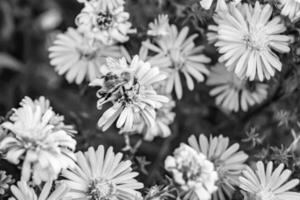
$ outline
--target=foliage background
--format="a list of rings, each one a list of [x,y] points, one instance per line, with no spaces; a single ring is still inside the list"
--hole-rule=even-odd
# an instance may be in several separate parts
[[[20,100],[25,96],[35,97],[44,96],[49,99],[56,112],[65,116],[68,123],[75,125],[78,131],[76,138],[78,142],[77,150],[85,150],[90,146],[97,146],[101,144],[108,146],[114,146],[115,151],[120,151],[125,144],[122,136],[113,127],[104,133],[96,127],[97,121],[101,113],[96,108],[96,89],[88,88],[86,83],[79,86],[68,84],[63,77],[57,76],[49,62],[47,49],[57,33],[64,31],[70,26],[74,26],[74,19],[81,9],[81,5],[75,0],[0,0],[0,114],[4,119],[13,107],[17,107]],[[286,18],[287,32],[294,40],[291,53],[282,56],[283,68],[282,73],[277,73],[276,77],[268,82],[270,86],[268,99],[261,104],[254,107],[245,113],[230,113],[216,106],[213,99],[208,94],[209,88],[203,83],[197,85],[196,89],[192,93],[185,88],[183,100],[177,102],[175,110],[177,116],[172,126],[172,136],[165,139],[156,139],[152,142],[143,142],[134,159],[138,170],[144,171],[141,179],[148,186],[162,182],[164,174],[163,165],[166,155],[171,154],[174,148],[178,146],[180,142],[185,142],[190,135],[203,133],[217,135],[222,134],[241,144],[243,149],[251,155],[253,160],[257,159],[272,160],[284,162],[294,169],[298,169],[300,146],[296,145],[293,154],[284,151],[299,135],[300,92],[299,94],[300,76],[299,64],[300,60],[299,37],[300,23],[293,24]],[[126,9],[130,12],[133,25],[138,29],[138,34],[132,35],[130,40],[124,45],[132,55],[138,53],[140,42],[147,38],[145,34],[149,23],[160,13],[168,13],[172,23],[180,27],[189,26],[191,32],[197,32],[199,36],[196,43],[206,45],[205,53],[213,59],[212,65],[216,62],[218,56],[215,48],[207,43],[205,35],[208,23],[212,23],[212,11],[206,11],[199,7],[199,1],[189,0],[126,0]],[[19,170],[5,161],[0,159],[0,169],[7,171],[17,179],[19,175]],[[45,21],[49,12],[55,12],[58,21],[55,25],[45,28]],[[133,145],[141,138],[137,136],[131,140]],[[143,169],[143,164],[148,164],[146,167],[147,173]],[[294,176],[300,178],[296,172],[300,170],[295,170]],[[271,2],[276,9],[276,0]],[[250,4],[255,1],[249,0]]]

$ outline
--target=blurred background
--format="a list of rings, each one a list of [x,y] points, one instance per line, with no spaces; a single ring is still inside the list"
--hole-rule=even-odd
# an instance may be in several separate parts
[[[16,106],[25,95],[34,98],[44,96],[49,99],[56,112],[64,115],[68,124],[73,124],[78,131],[76,138],[78,142],[77,150],[85,150],[90,146],[97,146],[101,144],[108,146],[114,146],[115,151],[120,151],[125,146],[124,139],[113,127],[104,133],[97,128],[97,121],[102,111],[96,110],[96,89],[87,87],[88,82],[79,86],[67,83],[63,76],[58,76],[49,62],[48,55],[48,48],[57,34],[63,32],[69,27],[75,27],[74,19],[81,9],[81,5],[75,0],[0,0],[0,113],[2,120],[9,115],[11,109]],[[174,148],[186,140],[192,134],[197,135],[201,133],[216,135],[222,134],[231,138],[232,141],[239,142],[244,150],[252,155],[254,159],[269,159],[281,161],[291,165],[296,169],[298,160],[298,149],[291,155],[285,151],[283,147],[287,147],[299,136],[299,112],[300,96],[299,89],[300,81],[299,50],[295,47],[299,46],[299,24],[292,24],[287,21],[288,33],[294,41],[291,53],[280,58],[284,64],[282,73],[278,73],[276,77],[269,82],[270,88],[268,98],[263,103],[252,108],[246,113],[230,113],[215,105],[214,99],[208,95],[209,88],[203,83],[197,85],[196,89],[192,93],[185,88],[183,100],[176,102],[176,118],[172,126],[172,135],[164,139],[157,138],[151,142],[144,141],[136,153],[134,160],[137,170],[143,172],[141,178],[146,185],[151,185],[162,182],[164,176],[163,165],[166,155],[171,154]],[[199,7],[199,1],[189,0],[126,0],[126,9],[131,15],[131,22],[138,31],[125,45],[131,55],[138,54],[141,43],[146,37],[147,24],[161,13],[169,14],[171,23],[176,23],[178,27],[189,26],[191,32],[198,33],[197,44],[205,44],[205,53],[213,59],[211,66],[216,62],[218,56],[215,49],[212,45],[207,44],[205,33],[208,24],[212,22],[212,12],[203,10]],[[5,161],[0,159],[0,168],[18,177],[19,170]],[[140,140],[141,136],[135,136],[130,140],[133,146]]]

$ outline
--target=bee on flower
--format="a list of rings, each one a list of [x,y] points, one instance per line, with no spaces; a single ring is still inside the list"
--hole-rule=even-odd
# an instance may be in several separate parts
[[[205,135],[201,134],[198,139],[193,135],[188,139],[188,143],[192,148],[201,153],[205,155],[209,161],[213,163],[218,174],[218,180],[216,184],[218,186],[218,190],[213,195],[213,200],[221,200],[232,199],[232,196],[235,190],[235,187],[239,185],[239,177],[246,166],[244,163],[248,158],[248,155],[243,152],[244,151],[239,151],[239,144],[235,143],[236,144],[229,145],[229,138],[222,135],[215,137],[210,136],[209,140]]]
[[[209,93],[211,96],[215,97],[216,104],[221,106],[225,109],[231,111],[237,112],[241,110],[246,112],[249,108],[249,107],[260,103],[267,98],[268,93],[267,90],[269,85],[255,81],[249,81],[244,79],[240,79],[234,72],[230,72],[226,70],[226,67],[222,64],[218,64],[211,69],[211,73],[207,80],[206,84],[212,87]]]
[[[132,164],[130,160],[122,161],[123,153],[114,154],[112,146],[106,152],[104,148],[101,144],[96,150],[91,147],[85,152],[79,152],[76,154],[77,158],[77,167],[63,171],[63,175],[65,179],[61,181],[66,184],[71,190],[66,194],[66,198],[73,199],[105,200],[136,200],[141,198],[141,194],[136,190],[143,188],[143,184],[137,181],[135,178],[138,174],[137,172],[133,172],[131,166]]]
[[[66,80],[71,83],[81,84],[85,80],[90,81],[101,75],[100,71],[103,66],[106,62],[106,57],[111,56],[109,57],[118,58],[122,57],[122,47],[114,45],[109,46],[102,43],[98,41],[93,41],[82,34],[77,30],[73,28],[69,28],[65,33],[59,34],[53,44],[49,49],[50,54],[49,55],[51,65],[55,66],[55,71],[60,75],[65,75]]]
[[[175,25],[170,25],[169,30],[169,35],[153,39],[153,41],[148,40],[143,42],[143,47],[147,49],[150,53],[154,53],[154,55],[147,58],[148,61],[154,66],[158,66],[164,72],[168,74],[168,77],[166,85],[166,93],[171,93],[175,87],[176,95],[178,99],[181,99],[183,95],[183,89],[180,74],[184,74],[183,75],[186,81],[187,86],[189,90],[193,90],[195,85],[193,78],[198,82],[204,82],[205,76],[209,74],[209,72],[205,65],[210,62],[210,58],[209,58],[202,54],[203,46],[198,46],[194,43],[194,39],[197,38],[197,34],[194,34],[188,37],[189,27],[184,27],[180,32]]]
[[[128,21],[130,16],[128,12],[124,11],[124,5],[119,5],[118,1],[114,1],[110,2],[106,0],[104,1],[98,0],[86,1],[84,3],[84,7],[78,15],[75,20],[76,24],[78,28],[79,32],[83,33],[88,38],[99,41],[106,45],[110,45],[115,44],[119,42],[123,43],[129,40],[128,33],[133,33],[136,31],[130,27],[133,25]]]
[[[27,182],[23,181],[19,181],[16,186],[14,184],[11,188],[11,191],[13,195],[14,196],[8,199],[11,200],[66,200],[65,195],[69,189],[67,188],[66,184],[61,184],[56,187],[54,191],[52,191],[53,182],[49,181],[45,183],[45,184],[41,190],[41,191],[38,195],[35,191],[34,188],[30,187]]]
[[[61,171],[63,169],[74,166],[75,154],[72,152],[75,150],[76,142],[73,138],[73,134],[76,133],[72,126],[65,125],[63,121],[63,117],[56,114],[49,105],[49,101],[42,97],[39,99],[34,101],[27,97],[25,97],[20,104],[22,106],[13,110],[14,112],[12,116],[8,120],[1,124],[1,127],[8,132],[7,136],[0,142],[0,150],[4,152],[5,158],[10,162],[16,164],[22,163],[21,178],[22,181],[27,181],[32,180],[35,184],[39,184],[43,181],[51,181],[57,179],[58,175]]]
[[[218,175],[215,169],[214,164],[207,159],[205,155],[197,151],[191,147],[183,143],[174,151],[173,156],[168,156],[165,161],[165,169],[172,173],[174,181],[178,184],[183,192],[184,199],[193,200],[210,200],[213,193],[218,189],[216,183],[218,179]]]
[[[156,114],[155,109],[161,107],[163,102],[164,103],[168,102],[168,98],[162,95],[158,95],[152,85],[167,78],[165,74],[160,73],[159,69],[150,65],[150,63],[144,62],[137,56],[135,56],[129,65],[124,58],[117,60],[109,58],[107,60],[107,67],[103,69],[103,76],[91,82],[90,86],[97,86],[101,88],[96,92],[99,99],[97,103],[97,108],[102,109],[103,104],[110,102],[114,105],[105,111],[98,121],[98,125],[103,131],[107,130],[117,119],[117,128],[121,128],[125,131],[132,131],[134,127],[133,126],[136,121],[142,120],[150,127],[154,127]]]
[[[256,162],[256,167],[255,171],[249,167],[244,170],[240,179],[240,187],[245,193],[245,199],[272,200],[296,200],[300,199],[300,193],[289,191],[296,187],[299,183],[299,179],[295,179],[289,180],[292,173],[290,169],[284,169],[284,164],[280,164],[278,167],[274,168],[273,162],[270,162],[265,166],[262,161]]]
[[[273,10],[269,4],[262,5],[257,0],[254,7],[246,3],[238,5],[229,4],[229,8],[228,12],[219,12],[215,18],[216,25],[209,26],[209,29],[213,32],[208,35],[211,40],[216,40],[215,45],[221,55],[218,62],[224,62],[227,69],[236,73],[239,78],[246,78],[252,81],[257,79],[261,81],[269,79],[275,75],[276,70],[281,72],[282,68],[282,64],[279,57],[275,52],[282,53],[280,54],[287,53],[290,51],[289,45],[290,37],[283,34],[285,32],[286,28],[283,22],[279,16],[271,18]]]

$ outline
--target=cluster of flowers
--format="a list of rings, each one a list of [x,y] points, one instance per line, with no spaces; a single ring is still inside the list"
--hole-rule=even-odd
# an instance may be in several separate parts
[[[53,46],[49,49],[50,53],[51,64],[55,66],[55,70],[61,75],[65,74],[67,81],[71,83],[74,82],[78,84],[82,83],[85,79],[89,81],[93,80],[97,77],[101,76],[101,68],[105,63],[107,57],[119,58],[126,54],[124,51],[122,46],[117,43],[125,43],[129,38],[128,34],[134,32],[129,21],[129,13],[124,11],[124,1],[122,0],[105,1],[93,0],[77,0],[85,5],[74,21],[76,22],[77,28],[69,28],[64,34],[59,34]]]
[[[97,93],[97,109],[102,110],[105,104],[111,105],[102,115],[97,124],[104,132],[115,122],[121,133],[126,134],[140,133],[147,140],[152,140],[155,136],[168,137],[171,133],[169,126],[174,120],[172,93],[174,89],[177,100],[183,97],[183,76],[189,90],[194,90],[195,82],[203,82],[212,87],[210,95],[215,96],[217,104],[230,111],[247,111],[249,107],[262,102],[268,95],[268,86],[264,81],[269,79],[282,69],[279,54],[288,53],[290,38],[283,34],[286,28],[280,16],[272,16],[273,10],[270,5],[256,2],[254,6],[240,1],[210,0],[200,0],[203,9],[210,9],[213,4],[216,8],[214,19],[215,24],[209,26],[208,40],[215,45],[220,55],[219,62],[210,71],[207,66],[212,60],[203,54],[204,47],[195,43],[198,34],[189,35],[189,27],[184,27],[179,31],[177,26],[169,23],[168,15],[161,15],[149,25],[148,38],[142,43],[139,55],[131,57],[122,44],[130,39],[128,34],[134,33],[122,0],[77,0],[83,4],[83,8],[76,18],[77,28],[69,28],[66,33],[60,34],[49,49],[51,63],[60,75],[64,74],[67,81],[81,84],[86,80],[94,87],[100,87]],[[77,199],[100,200],[139,200],[144,198],[138,190],[144,188],[143,184],[134,179],[139,175],[131,167],[131,161],[122,159],[123,153],[114,154],[112,146],[106,150],[101,144],[96,150],[92,146],[85,152],[75,152],[76,142],[74,138],[76,131],[72,126],[65,124],[64,117],[55,113],[48,100],[42,97],[36,100],[25,97],[21,102],[19,108],[13,109],[13,114],[0,125],[0,151],[8,161],[21,167],[21,179],[16,185],[11,187],[12,199],[22,200],[27,199],[60,200]],[[292,173],[281,164],[276,168],[271,161],[265,166],[262,161],[257,162],[255,171],[245,164],[249,156],[239,149],[239,144],[230,145],[229,138],[221,136],[208,138],[201,134],[198,139],[194,136],[189,137],[188,144],[182,144],[174,151],[174,155],[166,158],[164,168],[172,174],[181,198],[191,200],[203,200],[232,198],[233,193],[238,187],[243,191],[246,199],[264,200],[294,200],[300,199],[299,193],[289,191],[299,184],[299,179],[288,180]],[[293,21],[300,17],[300,0],[280,0],[280,7],[283,15],[287,16]]]
[[[232,199],[234,191],[239,188],[243,194],[245,200],[293,200],[300,199],[300,193],[288,191],[294,188],[300,183],[299,179],[295,179],[289,180],[292,171],[284,168],[284,164],[280,164],[276,169],[271,161],[265,166],[262,161],[258,161],[253,169],[244,163],[248,158],[247,154],[239,150],[239,144],[236,143],[231,145],[228,138],[221,135],[217,137],[213,137],[207,138],[205,135],[201,134],[198,139],[193,134],[188,140],[188,144],[182,144],[174,152],[174,156],[168,156],[165,162],[165,169],[172,174],[175,182],[180,188],[182,199],[201,200],[221,200]]]
[[[101,110],[103,104],[112,103],[112,107],[106,110],[103,114],[98,123],[99,127],[104,131],[108,129],[116,120],[116,126],[120,129],[120,133],[130,134],[135,133],[143,134],[145,139],[150,140],[157,136],[165,137],[170,136],[171,132],[169,125],[173,122],[175,115],[172,111],[175,104],[170,98],[170,94],[165,92],[163,80],[167,78],[168,73],[163,73],[160,69],[145,59],[142,59],[137,56],[131,58],[127,51],[121,44],[127,41],[129,38],[128,34],[134,32],[129,21],[129,14],[124,9],[124,0],[118,0],[108,1],[104,0],[78,1],[85,4],[81,12],[76,18],[77,29],[71,28],[64,34],[58,35],[53,46],[49,48],[50,54],[51,64],[54,65],[56,70],[60,75],[65,74],[66,79],[70,82],[74,82],[80,85],[85,79],[91,82],[89,86],[99,87],[97,108]],[[158,36],[163,30],[159,31],[160,28],[165,29],[157,21],[150,25],[149,35]],[[161,20],[165,21],[165,15]],[[146,57],[145,52],[142,56]]]
[[[142,194],[136,190],[143,188],[143,184],[134,179],[139,174],[131,169],[132,162],[128,160],[122,161],[123,153],[114,154],[112,146],[106,150],[101,144],[96,150],[92,146],[85,152],[74,153],[76,142],[73,137],[76,132],[73,127],[64,123],[64,118],[54,112],[48,101],[43,96],[36,100],[25,97],[21,102],[19,108],[13,110],[13,114],[6,121],[1,124],[1,133],[0,150],[8,161],[21,167],[21,178],[16,185],[11,186],[12,199],[20,200],[27,199],[68,200],[74,199],[109,200],[143,200]],[[223,200],[230,198],[237,187],[244,191],[244,196],[251,199],[268,200],[284,199],[289,200],[300,199],[300,193],[290,192],[299,182],[298,178],[288,181],[292,171],[285,169],[283,163],[274,169],[273,163],[269,162],[266,167],[261,161],[257,162],[256,172],[245,164],[248,158],[247,154],[240,150],[237,143],[230,145],[229,138],[221,136],[208,138],[202,134],[197,138],[193,134],[188,140],[188,144],[181,144],[179,148],[175,149],[173,156],[168,156],[165,161],[165,169],[171,173],[183,199],[202,200],[218,199]],[[7,188],[11,178],[3,174],[1,186],[3,190]],[[35,190],[37,185],[40,190]]]
[[[0,151],[8,161],[21,167],[21,175],[20,180],[17,185],[11,187],[11,191],[14,197],[10,199],[24,200],[39,199],[47,200],[90,199],[94,200],[103,199],[137,199],[142,195],[135,190],[142,188],[143,184],[133,179],[139,174],[132,171],[131,165],[131,161],[122,161],[122,153],[114,154],[112,146],[106,151],[101,144],[96,150],[91,147],[85,152],[80,152],[74,153],[76,145],[74,135],[76,132],[73,127],[64,123],[64,117],[55,113],[48,100],[42,97],[36,100],[25,97],[21,102],[19,108],[13,110],[13,114],[6,121],[1,124],[1,132]],[[3,182],[1,184],[2,190],[7,189],[7,184],[12,179],[2,175]],[[36,193],[35,186],[42,188],[40,192]],[[60,175],[62,177],[60,181],[56,181]],[[56,185],[54,191],[51,189]]]
[[[194,79],[198,82],[206,82],[211,88],[210,95],[216,98],[216,104],[227,110],[236,112],[241,111],[246,111],[252,106],[260,103],[268,97],[268,85],[263,82],[274,76],[276,71],[281,71],[282,67],[278,53],[286,53],[290,51],[289,44],[291,38],[283,34],[286,28],[280,16],[272,16],[273,10],[269,4],[262,4],[256,2],[254,7],[239,0],[231,1],[220,0],[216,1],[208,0],[203,0],[199,3],[206,9],[216,8],[214,19],[215,24],[210,26],[207,34],[208,40],[216,46],[220,55],[219,62],[209,71],[207,67],[211,60],[203,54],[204,46],[195,44],[194,40],[198,37],[196,33],[189,36],[189,27],[184,27],[179,31],[175,24],[170,24],[167,15],[159,15],[157,19],[150,23],[147,33],[148,39],[142,42],[139,57],[144,64],[148,63],[167,77],[165,80],[161,79],[146,85],[153,87],[155,91],[159,90],[160,95],[172,97],[171,93],[174,89],[177,99],[181,99],[183,95],[183,78],[189,90],[193,90],[195,86]],[[134,32],[129,21],[129,14],[124,9],[124,0],[118,0],[109,1],[103,0],[80,0],[84,5],[82,11],[76,18],[77,29],[71,28],[64,34],[59,35],[50,50],[51,63],[60,75],[65,74],[67,81],[79,84],[85,79],[92,82],[91,85],[101,87],[99,94],[100,102],[97,108],[102,109],[101,104],[109,101],[113,103],[115,108],[109,109],[110,113],[106,112],[106,120],[100,119],[98,124],[106,130],[121,111],[116,108],[122,104],[123,110],[128,103],[120,102],[116,94],[121,91],[115,88],[122,87],[119,81],[103,80],[112,78],[110,74],[121,73],[113,71],[121,67],[111,67],[113,59],[123,59],[119,64],[132,62],[132,58],[122,44],[129,39],[129,34]],[[173,119],[162,119],[168,123],[163,124],[164,128],[156,128],[157,132],[149,136],[149,124],[155,124],[144,119],[151,117],[151,121],[161,121],[153,114],[160,106],[144,106],[147,110],[149,116],[142,119],[130,119],[133,115],[129,114],[126,128],[131,127],[131,130],[123,130],[119,132],[143,132],[147,139],[156,136],[167,136],[169,131],[166,127],[171,123]],[[281,0],[280,5],[283,15],[289,16],[293,20],[297,19],[300,8],[297,0],[287,1]],[[131,104],[131,109],[127,108],[122,117],[126,117],[129,110],[139,111],[144,109],[140,107],[133,109]],[[124,119],[120,118],[117,127],[123,129]],[[134,69],[129,76],[134,79]],[[102,79],[102,81],[93,81],[96,79]],[[107,98],[113,92],[113,97]],[[108,88],[102,84],[109,84]],[[108,62],[106,60],[108,56],[110,58]],[[104,91],[106,98],[102,95]]]

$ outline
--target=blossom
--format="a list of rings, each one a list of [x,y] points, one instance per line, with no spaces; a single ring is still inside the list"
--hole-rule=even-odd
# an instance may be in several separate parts
[[[249,196],[256,200],[295,200],[300,199],[300,193],[294,192],[289,191],[299,184],[299,179],[293,179],[289,181],[288,180],[290,177],[292,172],[288,169],[284,169],[284,164],[280,164],[277,168],[273,170],[273,162],[269,162],[266,167],[264,165],[262,161],[256,162],[256,169],[255,171],[249,167],[244,170],[242,175],[240,178],[240,188],[248,193]]]
[[[239,144],[235,143],[236,144],[229,145],[229,138],[222,135],[215,137],[210,136],[209,140],[205,135],[201,134],[198,139],[193,135],[188,139],[188,144],[194,149],[198,152],[204,154],[207,158],[209,160],[214,163],[215,169],[217,171],[219,179],[216,185],[218,186],[218,191],[213,194],[213,199],[225,200],[228,196],[230,200],[234,191],[234,187],[238,185],[239,182],[238,179],[246,165],[244,163],[248,157],[243,151],[239,151]]]
[[[10,185],[14,183],[14,180],[11,175],[7,175],[6,172],[1,170],[0,173],[0,195],[3,195],[1,196],[5,195],[6,191],[8,190]]]
[[[169,21],[168,15],[158,15],[158,18],[153,21],[155,22],[151,22],[149,25],[149,30],[147,32],[148,35],[153,36],[159,37],[163,36],[167,36],[169,33],[170,26]]]
[[[109,9],[105,8],[101,5],[101,1],[97,0],[98,1],[92,0],[94,1],[85,1],[85,6],[77,17],[75,21],[79,31],[89,38],[97,40],[101,42],[106,45],[111,45],[119,42],[123,43],[129,40],[128,34],[135,31],[131,28],[132,24],[128,21],[130,16],[128,12],[124,11],[124,6],[117,6],[119,7],[110,6],[113,8]]]
[[[215,45],[221,55],[219,59],[220,62],[224,62],[227,69],[236,73],[239,78],[248,78],[253,81],[257,78],[261,81],[265,79],[269,79],[274,75],[276,70],[281,71],[282,65],[279,58],[274,52],[285,53],[291,51],[288,45],[290,38],[286,35],[281,34],[287,29],[279,16],[270,19],[272,14],[272,7],[268,4],[262,5],[257,1],[254,7],[248,4],[244,4],[236,6],[230,3],[228,12],[220,12],[215,18],[217,25],[213,25],[208,28],[217,34],[213,37],[213,34],[210,33],[210,39],[217,39]]]
[[[227,7],[226,0],[217,0],[216,5],[216,10],[218,11],[222,11],[227,10]],[[200,0],[200,4],[203,8],[207,10],[211,8],[213,1],[214,0]],[[234,3],[237,4],[241,2],[241,0],[233,0]]]
[[[176,183],[180,186],[183,191],[187,192],[188,199],[198,200],[207,200],[211,199],[211,194],[217,190],[217,186],[215,184],[218,179],[217,171],[216,173],[213,163],[208,160],[205,155],[195,150],[189,146],[182,143],[179,148],[174,151],[174,156],[168,156],[165,161],[165,169],[171,172]]]
[[[86,153],[79,152],[76,154],[77,158],[77,167],[63,171],[63,175],[66,179],[62,181],[69,186],[70,190],[67,194],[66,197],[73,199],[82,199],[97,200],[101,199],[114,200],[134,200],[142,195],[136,190],[143,188],[143,184],[134,179],[139,174],[132,171],[131,165],[131,161],[122,161],[123,153],[114,154],[112,146],[105,152],[104,148],[101,144],[96,150],[90,147]]]
[[[85,37],[75,29],[69,28],[66,33],[59,34],[54,42],[53,46],[49,48],[50,53],[49,56],[51,61],[50,62],[55,68],[59,75],[65,74],[67,81],[71,83],[74,82],[78,84],[82,83],[85,78],[90,81],[101,75],[100,71],[101,67],[105,64],[105,60],[108,56],[117,58],[121,57],[121,47],[117,46],[110,46],[104,45],[99,42],[93,42],[89,39]]]
[[[130,131],[133,130],[133,125],[136,120],[142,119],[149,127],[153,127],[155,116],[155,109],[161,107],[163,102],[164,103],[168,102],[168,98],[157,94],[153,88],[153,84],[165,79],[166,75],[160,73],[159,69],[155,67],[151,67],[150,63],[146,63],[140,60],[138,56],[135,56],[129,66],[124,58],[118,60],[110,59],[112,58],[107,59],[107,69],[102,71],[104,75],[100,78],[93,81],[90,85],[93,86],[101,86],[97,94],[99,99],[97,103],[98,109],[102,109],[102,105],[109,102],[113,103],[112,107],[105,111],[98,121],[98,126],[102,128],[103,131],[107,130],[116,119],[117,121],[116,128],[122,128],[126,131]]]
[[[22,160],[22,169],[21,180],[28,181],[32,177],[33,182],[39,185],[41,181],[47,181],[56,179],[61,170],[74,165],[75,156],[73,152],[75,148],[76,142],[73,138],[73,133],[77,133],[71,127],[64,124],[61,116],[55,114],[45,98],[41,97],[39,100],[33,101],[29,98],[25,97],[20,104],[21,107],[13,110],[14,112],[10,119],[1,124],[4,129],[10,133],[0,142],[0,148],[5,154],[5,159],[15,164],[19,164]]]
[[[193,40],[197,37],[197,33],[187,37],[190,28],[184,27],[179,33],[176,25],[170,25],[169,31],[169,35],[162,37],[154,39],[153,42],[147,41],[143,42],[143,46],[154,53],[155,55],[147,59],[154,66],[159,66],[161,70],[167,73],[168,75],[166,90],[167,93],[170,93],[175,86],[175,91],[178,99],[181,99],[183,91],[180,76],[181,72],[184,76],[189,90],[194,90],[194,83],[192,77],[196,79],[199,83],[200,82],[204,81],[204,75],[210,74],[205,65],[205,64],[210,62],[209,58],[202,54],[203,46],[196,46]]]
[[[243,80],[236,76],[234,72],[227,71],[225,67],[221,64],[217,64],[216,66],[211,69],[211,73],[206,83],[208,85],[214,87],[210,91],[209,95],[216,97],[216,104],[220,105],[224,108],[228,110],[237,112],[238,110],[247,111],[249,107],[260,103],[267,98],[267,94],[268,84],[262,83],[255,81],[251,81]]]
[[[41,191],[39,195],[37,195],[33,188],[28,185],[25,181],[18,181],[17,186],[13,185],[11,188],[11,191],[15,198],[10,198],[10,200],[62,200],[66,200],[64,197],[68,190],[68,189],[65,184],[62,184],[57,187],[53,192],[51,191],[53,183],[54,182],[46,182]]]
[[[282,15],[287,16],[293,21],[299,18],[300,16],[300,1],[298,0],[279,0],[280,5],[281,9],[281,13]]]

